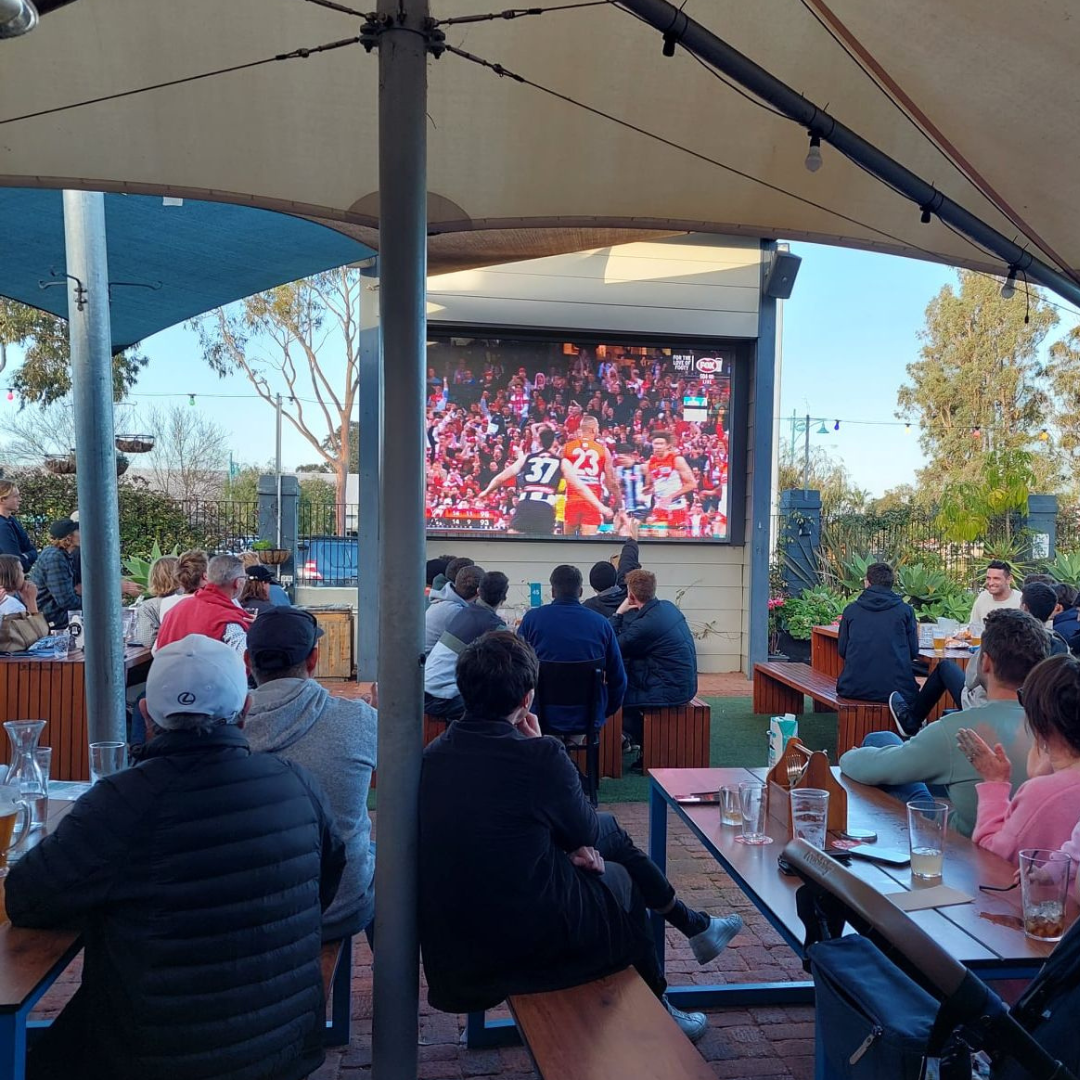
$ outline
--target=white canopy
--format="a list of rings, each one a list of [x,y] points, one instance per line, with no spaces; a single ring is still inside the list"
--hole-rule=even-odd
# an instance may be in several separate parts
[[[699,231],[809,239],[935,259],[1001,272],[1004,266],[938,222],[922,225],[918,208],[824,145],[821,171],[806,171],[807,133],[733,90],[683,50],[665,59],[658,32],[609,2],[582,7],[555,0],[569,9],[531,17],[445,26],[448,42],[615,119],[606,118],[450,54],[430,62],[429,203],[433,271],[594,247],[645,232]],[[359,36],[362,18],[302,0],[185,0],[183,4],[125,0],[91,0],[53,12],[31,34],[0,45],[0,183],[175,194],[246,203],[324,219],[377,248],[376,59],[358,44],[149,90],[145,88]],[[1069,0],[1044,0],[1036,7],[999,0],[909,0],[902,4],[867,4],[861,0],[687,0],[685,12],[974,213],[1051,264],[1080,268],[1080,175],[1073,165],[1080,113],[1080,22]],[[434,16],[443,19],[498,10],[489,0],[434,0]]]

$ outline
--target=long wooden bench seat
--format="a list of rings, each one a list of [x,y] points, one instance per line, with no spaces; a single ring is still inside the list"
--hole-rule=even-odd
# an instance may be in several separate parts
[[[715,1074],[634,969],[627,969],[612,976],[566,990],[515,996],[507,1001],[540,1080],[715,1080]]]
[[[685,705],[645,709],[644,714],[642,748],[644,769],[657,768],[708,768],[710,764],[711,709],[707,703],[696,697]]]
[[[802,714],[806,695],[814,701],[815,711],[835,711],[838,715],[837,755],[862,744],[866,735],[873,731],[895,730],[887,704],[843,698],[837,694],[836,679],[805,664],[782,662],[767,662],[755,664],[753,683],[753,710],[756,714],[779,715],[786,713]]]

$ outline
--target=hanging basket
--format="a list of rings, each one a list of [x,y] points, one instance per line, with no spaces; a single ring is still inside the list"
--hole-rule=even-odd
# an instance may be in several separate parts
[[[118,454],[115,461],[116,467],[116,475],[119,477],[125,473],[129,467],[130,463],[128,459],[123,454]]]
[[[115,438],[115,446],[118,451],[127,454],[137,454],[146,453],[152,450],[155,444],[155,436],[151,435],[131,434],[118,435]]]
[[[73,455],[46,455],[44,460],[45,468],[49,471],[57,475],[71,475],[76,473],[76,461]]]
[[[280,565],[285,563],[289,559],[290,553],[289,549],[272,548],[268,549],[257,550],[257,554],[261,563],[269,565]]]

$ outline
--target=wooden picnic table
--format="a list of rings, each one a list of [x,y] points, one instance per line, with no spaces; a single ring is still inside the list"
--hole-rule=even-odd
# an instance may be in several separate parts
[[[76,931],[58,930],[35,930],[13,927],[8,920],[4,903],[4,878],[0,878],[0,1080],[23,1080],[25,1072],[27,1022],[31,1010],[57,978],[81,950],[80,936]],[[53,830],[74,804],[71,800],[50,798],[46,832]],[[26,837],[12,850],[15,855],[39,842],[44,834],[39,829]]]
[[[718,769],[659,769],[650,771],[650,855],[662,870],[666,863],[667,811],[673,811],[762,913],[786,943],[802,956],[805,930],[796,910],[795,895],[802,879],[781,874],[776,858],[790,837],[790,829],[770,815],[767,828],[774,843],[753,847],[738,842],[739,827],[722,826],[717,805],[678,804],[678,796],[719,789],[722,785],[765,779],[766,769],[722,768]],[[1011,884],[1014,868],[1010,863],[950,830],[941,883],[957,888],[973,898],[973,902],[910,913],[909,917],[936,940],[951,956],[985,979],[1032,978],[1055,946],[1028,938],[1023,932],[1020,890],[991,894],[979,890],[979,884],[999,886]],[[848,793],[848,826],[875,830],[880,848],[908,849],[905,805],[874,787],[856,783],[834,768],[834,775]],[[813,984],[792,982],[746,986],[735,984],[669,990],[680,1007],[710,1004],[782,1004],[808,999]],[[913,878],[908,867],[890,867],[852,859],[850,871],[883,893],[916,890],[926,885]],[[1070,926],[1079,913],[1072,893],[1067,918]],[[656,943],[662,959],[664,944],[661,920]]]
[[[47,721],[39,745],[53,747],[51,779],[82,782],[89,777],[89,764],[85,688],[85,655],[82,650],[74,650],[65,658],[0,657],[0,720],[23,719],[43,719]],[[143,681],[152,658],[150,649],[139,645],[127,645],[124,660],[127,686]],[[9,751],[7,739],[0,740],[0,761],[8,763]]]

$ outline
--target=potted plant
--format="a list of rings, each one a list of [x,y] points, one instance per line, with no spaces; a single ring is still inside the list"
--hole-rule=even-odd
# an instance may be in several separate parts
[[[820,586],[805,590],[798,596],[787,599],[784,604],[782,621],[786,634],[782,639],[784,651],[794,660],[808,663],[810,656],[810,645],[813,627],[819,625],[829,625],[838,619],[845,604],[844,598],[826,586]]]
[[[155,436],[139,434],[117,434],[114,439],[117,450],[125,454],[133,454],[146,453],[152,450],[155,444]]]
[[[270,540],[258,540],[251,548],[257,553],[261,563],[269,565],[281,565],[289,559],[290,553],[288,549],[275,547]]]
[[[115,460],[116,470],[116,474],[118,477],[124,474],[129,467],[130,463],[129,459],[123,454],[118,453]]]
[[[768,602],[768,651],[770,660],[787,660],[788,656],[780,651],[781,624],[786,597],[781,595],[771,596]]]
[[[74,450],[67,454],[50,454],[45,456],[44,463],[47,470],[56,475],[68,475],[76,473],[76,462]]]

